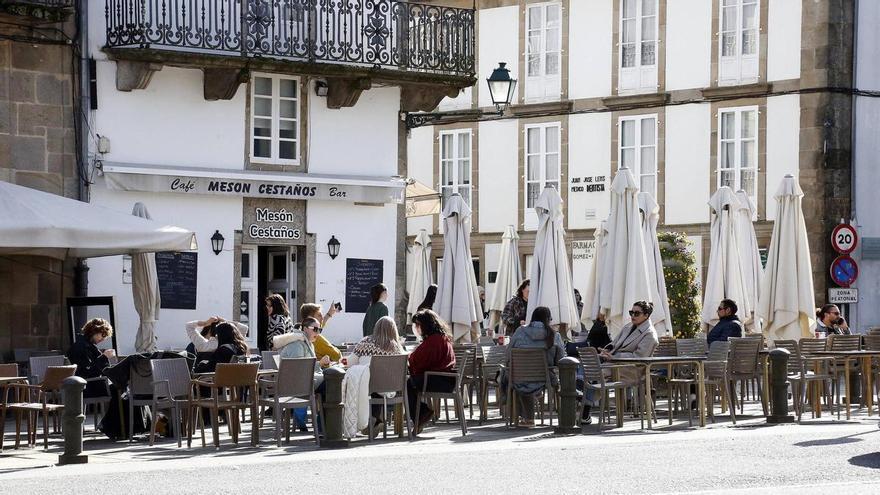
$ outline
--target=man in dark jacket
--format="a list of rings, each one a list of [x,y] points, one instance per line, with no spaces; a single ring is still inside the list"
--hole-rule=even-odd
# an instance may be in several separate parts
[[[719,317],[719,321],[711,330],[707,336],[707,343],[710,347],[713,341],[726,341],[731,337],[741,337],[743,333],[743,324],[736,315],[738,309],[736,304],[733,300],[727,299],[723,299],[719,304],[717,311]]]

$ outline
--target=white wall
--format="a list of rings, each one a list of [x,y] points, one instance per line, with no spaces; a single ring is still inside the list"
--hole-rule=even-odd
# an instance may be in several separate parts
[[[189,196],[180,194],[112,191],[107,189],[100,178],[97,184],[91,188],[91,202],[129,214],[135,202],[144,202],[153,219],[193,230],[196,234],[198,243],[197,310],[161,309],[157,326],[158,346],[164,349],[185,347],[189,341],[183,325],[188,321],[207,318],[212,315],[229,316],[233,306],[233,293],[234,231],[242,228],[242,198],[211,196]],[[131,285],[122,283],[122,256],[89,259],[89,296],[116,296],[116,325],[117,343],[122,354],[134,352],[134,342],[139,320],[133,305]],[[223,252],[218,256],[212,252],[210,239],[215,230],[219,230],[226,240]],[[255,339],[257,333],[253,330],[250,335]]]
[[[570,1],[569,46],[569,95],[571,99],[607,96],[611,94],[612,47],[616,42],[612,40],[613,16],[613,0],[602,0],[580,1]]]
[[[489,76],[497,66],[499,62],[506,62],[512,78],[518,78],[519,50],[518,34],[519,16],[517,5],[490,9],[480,9],[478,13],[479,32],[478,49],[478,57],[479,63],[477,73],[478,83]],[[479,90],[479,106],[492,106],[491,98],[487,90]],[[515,92],[514,101],[518,98],[518,94],[524,81],[519,81]]]
[[[438,111],[448,111],[468,109],[472,108],[472,99],[473,87],[469,87],[463,89],[456,98],[445,97],[438,106]],[[477,74],[477,85],[484,81],[488,74],[484,77],[481,78],[479,74]]]
[[[430,188],[434,188],[433,165],[433,126],[428,126],[411,129],[407,144],[407,176],[415,179]],[[407,218],[407,235],[415,235],[422,229],[433,233],[435,215]]]
[[[798,94],[773,97],[767,99],[767,135],[766,206],[767,220],[775,220],[776,208],[776,201],[774,197],[779,186],[786,173],[798,177],[799,156],[800,98]]]
[[[712,25],[712,0],[674,0],[667,3],[667,18],[665,47],[666,51],[666,91],[707,87],[710,85]],[[660,50],[665,46],[661,43]]]
[[[489,272],[497,272],[500,258],[501,248],[501,242],[497,243],[488,243],[484,245],[484,254],[482,261],[484,268],[485,278],[479,283],[485,288],[486,294],[486,301],[490,301],[494,292],[496,284],[494,283],[489,284]]]
[[[111,152],[103,157],[109,161],[161,165],[198,166],[217,168],[244,169],[246,129],[245,115],[246,87],[242,84],[233,99],[226,101],[205,101],[203,95],[203,76],[200,70],[166,67],[154,74],[147,89],[122,92],[115,89],[116,63],[108,60],[98,60],[97,65],[98,110],[94,112],[93,132],[111,139]]]
[[[569,120],[569,158],[568,165],[569,181],[567,229],[587,229],[596,228],[601,221],[607,218],[610,207],[610,185],[614,175],[610,175],[612,118],[611,113],[594,113],[590,114],[570,115]],[[605,192],[571,192],[571,178],[576,177],[588,177],[605,176]],[[587,219],[588,210],[595,215]]]
[[[332,301],[341,301],[345,310],[345,286],[346,258],[383,259],[384,283],[388,290],[387,304],[389,312],[393,316],[396,290],[396,251],[397,241],[395,205],[375,206],[356,206],[347,203],[328,201],[309,201],[307,208],[307,231],[315,235],[316,249],[316,302],[327,308]],[[332,342],[337,343],[357,341],[362,337],[362,324],[364,313],[349,313],[344,311],[332,319],[324,329],[324,335]],[[331,235],[335,235],[341,244],[339,256],[334,260],[329,259],[326,247]]]
[[[311,96],[310,103],[308,148],[310,173],[367,176],[395,176],[398,172],[398,110],[400,106],[400,90],[396,87],[385,87],[364,91],[355,106],[341,109],[327,109],[326,98]]]
[[[709,199],[710,183],[711,107],[707,104],[692,104],[666,107],[665,135],[666,139],[665,176],[665,224],[670,225],[709,222],[709,210],[707,203]]]
[[[791,79],[796,79],[800,77],[801,45],[801,0],[769,0],[768,11],[768,24],[769,28],[768,45],[767,77],[768,81]],[[862,4],[875,2],[860,2]]]
[[[477,180],[479,187],[479,232],[503,232],[507,225],[517,225],[518,192],[519,188],[518,123],[513,119],[494,122],[481,122],[478,129],[479,135],[479,176]]]

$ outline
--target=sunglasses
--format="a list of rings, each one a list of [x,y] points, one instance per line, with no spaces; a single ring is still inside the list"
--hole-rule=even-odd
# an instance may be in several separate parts
[[[322,333],[322,328],[317,326],[310,326],[306,328],[308,328],[317,333]]]
[[[640,311],[629,311],[629,315],[632,316],[642,316],[644,313]]]
[[[727,309],[726,307],[720,307],[720,305],[717,309],[717,311],[723,311]]]

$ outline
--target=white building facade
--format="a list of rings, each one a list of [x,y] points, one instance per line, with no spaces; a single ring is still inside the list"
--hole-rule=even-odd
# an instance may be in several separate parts
[[[477,76],[485,79],[499,62],[505,62],[518,82],[515,99],[502,118],[495,115],[484,79],[455,98],[443,100],[438,111],[457,111],[410,130],[407,146],[408,175],[444,193],[459,191],[473,208],[472,248],[480,282],[491,296],[503,229],[513,224],[519,232],[522,268],[529,273],[536,223],[533,202],[546,184],[560,188],[575,285],[583,294],[588,279],[594,229],[609,214],[611,180],[620,166],[630,167],[643,190],[653,192],[660,206],[660,230],[684,231],[692,242],[699,267],[709,263],[709,198],[721,184],[747,191],[757,208],[756,227],[760,248],[768,248],[776,207],[774,192],[786,173],[797,176],[806,194],[804,202],[813,254],[817,304],[825,299],[827,265],[832,259],[828,242],[832,219],[848,214],[849,188],[826,188],[830,174],[849,174],[849,161],[830,155],[830,150],[849,149],[846,118],[828,119],[826,111],[836,105],[830,89],[830,71],[847,72],[831,62],[829,27],[847,21],[836,18],[837,1],[803,2],[796,0],[495,0],[478,2]],[[433,257],[442,256],[441,230],[437,216],[408,218],[407,226],[410,239],[422,229],[434,235]]]

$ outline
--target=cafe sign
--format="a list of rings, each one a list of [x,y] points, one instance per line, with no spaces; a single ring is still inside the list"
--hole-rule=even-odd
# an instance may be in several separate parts
[[[284,245],[304,245],[306,236],[305,227],[305,201],[269,200],[257,198],[245,198],[243,202],[243,242],[253,244]]]

